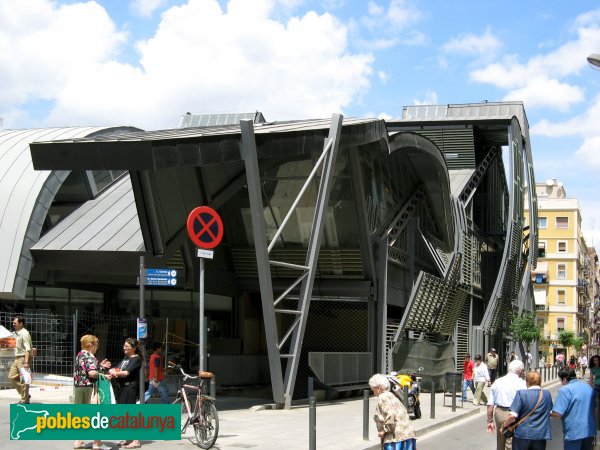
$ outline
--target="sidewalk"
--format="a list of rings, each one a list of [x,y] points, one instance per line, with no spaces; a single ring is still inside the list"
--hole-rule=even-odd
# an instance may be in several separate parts
[[[305,450],[309,448],[309,409],[307,405],[294,406],[289,410],[271,410],[264,399],[217,396],[220,423],[219,434],[214,448],[223,450],[256,449],[276,449]],[[369,400],[368,429],[368,440],[363,440],[363,398],[318,402],[316,410],[316,442],[319,449],[347,449],[351,450],[380,449],[379,441],[372,418],[376,402],[372,396]],[[421,393],[422,418],[411,421],[419,437],[477,414],[481,415],[483,424],[486,406],[475,406],[469,401],[461,406],[459,394],[455,413],[450,406],[443,406],[444,398],[442,393],[435,394],[435,419],[431,419],[431,394]],[[39,441],[9,441],[8,436],[8,417],[9,405],[17,401],[16,390],[0,390],[0,412],[7,420],[1,420],[0,447],[23,450],[40,448]],[[72,388],[65,386],[31,386],[32,403],[68,403]],[[180,441],[143,441],[144,448],[155,449],[173,449],[194,448],[193,443],[185,439]],[[71,441],[48,441],[42,447],[46,449],[71,449]],[[451,397],[446,397],[446,405],[451,405]],[[105,442],[116,449],[116,442]],[[545,383],[545,388],[554,383]]]

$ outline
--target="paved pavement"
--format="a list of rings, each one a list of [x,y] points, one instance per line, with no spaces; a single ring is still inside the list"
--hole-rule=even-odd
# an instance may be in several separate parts
[[[219,436],[214,448],[218,450],[243,449],[274,449],[305,450],[309,448],[309,409],[306,404],[293,406],[290,410],[271,410],[263,399],[245,397],[217,396],[220,424]],[[331,401],[318,401],[316,411],[316,445],[318,449],[374,450],[380,448],[376,430],[372,418],[375,406],[375,398],[369,398],[368,429],[368,440],[363,440],[363,398],[354,398]],[[484,418],[485,406],[474,406],[470,401],[462,404],[458,401],[456,410],[452,411],[450,397],[444,399],[442,392],[435,395],[435,418],[431,418],[431,394],[421,393],[422,418],[412,422],[419,437],[443,427],[455,425],[477,414]],[[9,405],[19,400],[15,390],[0,390],[0,448],[25,450],[32,449],[72,449],[72,441],[9,441]],[[72,389],[67,386],[50,386],[36,385],[31,388],[32,403],[69,403]],[[190,438],[177,441],[141,441],[145,449],[173,449],[196,448]],[[114,449],[118,448],[116,442],[105,442]]]

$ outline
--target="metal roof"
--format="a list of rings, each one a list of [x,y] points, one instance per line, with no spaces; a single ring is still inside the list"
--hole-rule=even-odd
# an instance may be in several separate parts
[[[39,238],[46,215],[55,195],[69,173],[69,170],[53,171],[34,171],[29,148],[30,142],[80,138],[103,130],[107,127],[82,127],[78,128],[59,128],[24,130],[0,130],[0,298],[24,298],[32,263],[29,247]]]
[[[241,137],[240,125],[240,124],[209,127],[185,128],[143,132],[122,133],[88,138],[74,139],[32,144],[31,151],[35,169],[66,169],[78,170],[101,169],[155,170],[173,167],[198,166],[241,161],[239,145]],[[254,129],[259,148],[259,158],[305,156],[321,147],[330,127],[330,119],[305,120],[255,124]],[[340,145],[350,142],[355,146],[387,138],[387,129],[384,120],[345,118]]]
[[[144,245],[130,178],[128,174],[122,177],[95,199],[88,201],[50,230],[35,244],[31,248],[32,252],[54,250],[77,251],[89,251],[144,252]]]
[[[180,128],[197,127],[206,127],[228,125],[237,125],[242,120],[251,120],[255,123],[264,123],[265,121],[264,116],[259,111],[251,113],[240,113],[218,114],[210,114],[200,115],[188,113],[181,116],[178,127]]]

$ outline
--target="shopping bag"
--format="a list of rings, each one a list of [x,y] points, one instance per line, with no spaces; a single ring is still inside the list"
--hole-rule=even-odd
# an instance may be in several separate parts
[[[116,403],[114,394],[110,380],[106,376],[102,374],[98,374],[97,387],[98,385],[98,404],[112,404]]]
[[[22,367],[19,369],[20,379],[21,377],[21,382],[28,385],[31,384],[32,380],[32,374],[29,368]]]

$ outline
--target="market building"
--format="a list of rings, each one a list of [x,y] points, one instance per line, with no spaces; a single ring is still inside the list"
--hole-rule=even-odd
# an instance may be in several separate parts
[[[423,365],[430,381],[456,369],[465,352],[483,353],[493,346],[503,355],[516,348],[506,330],[511,313],[534,307],[530,271],[537,266],[537,222],[525,225],[524,197],[529,196],[533,216],[537,205],[527,119],[521,102],[404,107],[401,119],[387,120],[345,118],[335,113],[330,120],[266,122],[260,113],[236,117],[184,115],[181,129],[146,131],[131,129],[0,130],[0,155],[5,175],[0,186],[2,205],[2,263],[6,274],[0,295],[12,307],[38,309],[42,306],[71,315],[74,310],[136,317],[141,256],[146,266],[177,269],[177,284],[170,287],[146,287],[145,307],[154,339],[169,335],[190,364],[197,361],[199,261],[186,233],[186,218],[195,207],[206,204],[221,214],[225,235],[212,260],[206,260],[206,298],[208,365],[224,384],[270,383],[274,401],[289,407],[293,398],[305,397],[307,376],[314,376],[319,384],[340,391],[363,385],[373,372]],[[109,339],[120,326],[91,322],[84,327]]]

